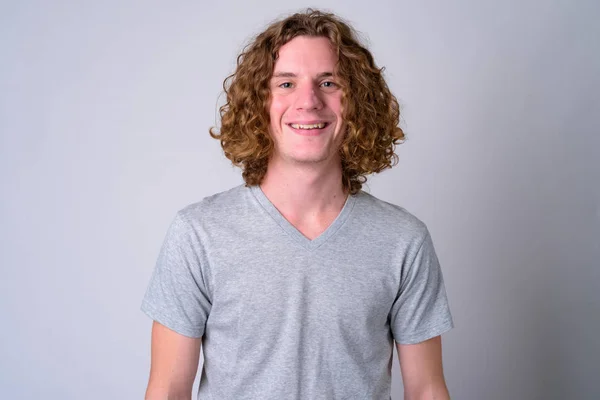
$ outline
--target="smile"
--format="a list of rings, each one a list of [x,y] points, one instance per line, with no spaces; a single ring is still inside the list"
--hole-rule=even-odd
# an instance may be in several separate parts
[[[299,124],[291,123],[290,126],[295,129],[311,130],[314,129],[321,129],[325,128],[328,124],[328,123],[305,124]]]

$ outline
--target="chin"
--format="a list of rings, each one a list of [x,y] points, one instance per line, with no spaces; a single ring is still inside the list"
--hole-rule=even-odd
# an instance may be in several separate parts
[[[302,164],[310,164],[321,163],[326,161],[330,158],[327,154],[323,153],[315,153],[311,154],[299,154],[289,155],[289,159],[297,163]]]

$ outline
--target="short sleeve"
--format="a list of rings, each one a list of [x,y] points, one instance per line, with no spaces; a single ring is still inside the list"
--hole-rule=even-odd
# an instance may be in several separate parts
[[[403,269],[399,293],[392,306],[390,314],[390,325],[393,337],[399,344],[412,344],[419,343],[442,334],[452,329],[454,325],[450,310],[444,285],[442,273],[430,234],[427,232],[412,261]]]
[[[201,242],[198,234],[188,222],[178,213],[169,228],[160,251],[153,274],[142,303],[141,310],[147,314],[150,318],[176,332],[189,337],[199,338],[203,336],[207,319],[211,308],[211,301],[203,273],[201,260],[203,252]]]

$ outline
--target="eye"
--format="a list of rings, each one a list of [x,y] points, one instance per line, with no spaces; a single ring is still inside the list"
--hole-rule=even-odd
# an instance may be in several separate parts
[[[326,81],[321,84],[321,85],[326,88],[333,88],[337,86],[336,83],[335,83],[331,81]]]
[[[285,82],[281,84],[280,83],[279,87],[284,88],[290,88],[292,87],[292,83],[290,82]]]

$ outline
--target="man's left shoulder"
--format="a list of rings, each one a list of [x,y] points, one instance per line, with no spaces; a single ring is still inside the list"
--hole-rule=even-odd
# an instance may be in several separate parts
[[[369,193],[362,191],[357,194],[359,200],[358,214],[362,223],[375,226],[379,232],[383,233],[387,231],[405,236],[413,236],[422,238],[428,234],[428,228],[424,222],[406,209],[396,204],[380,199]]]

